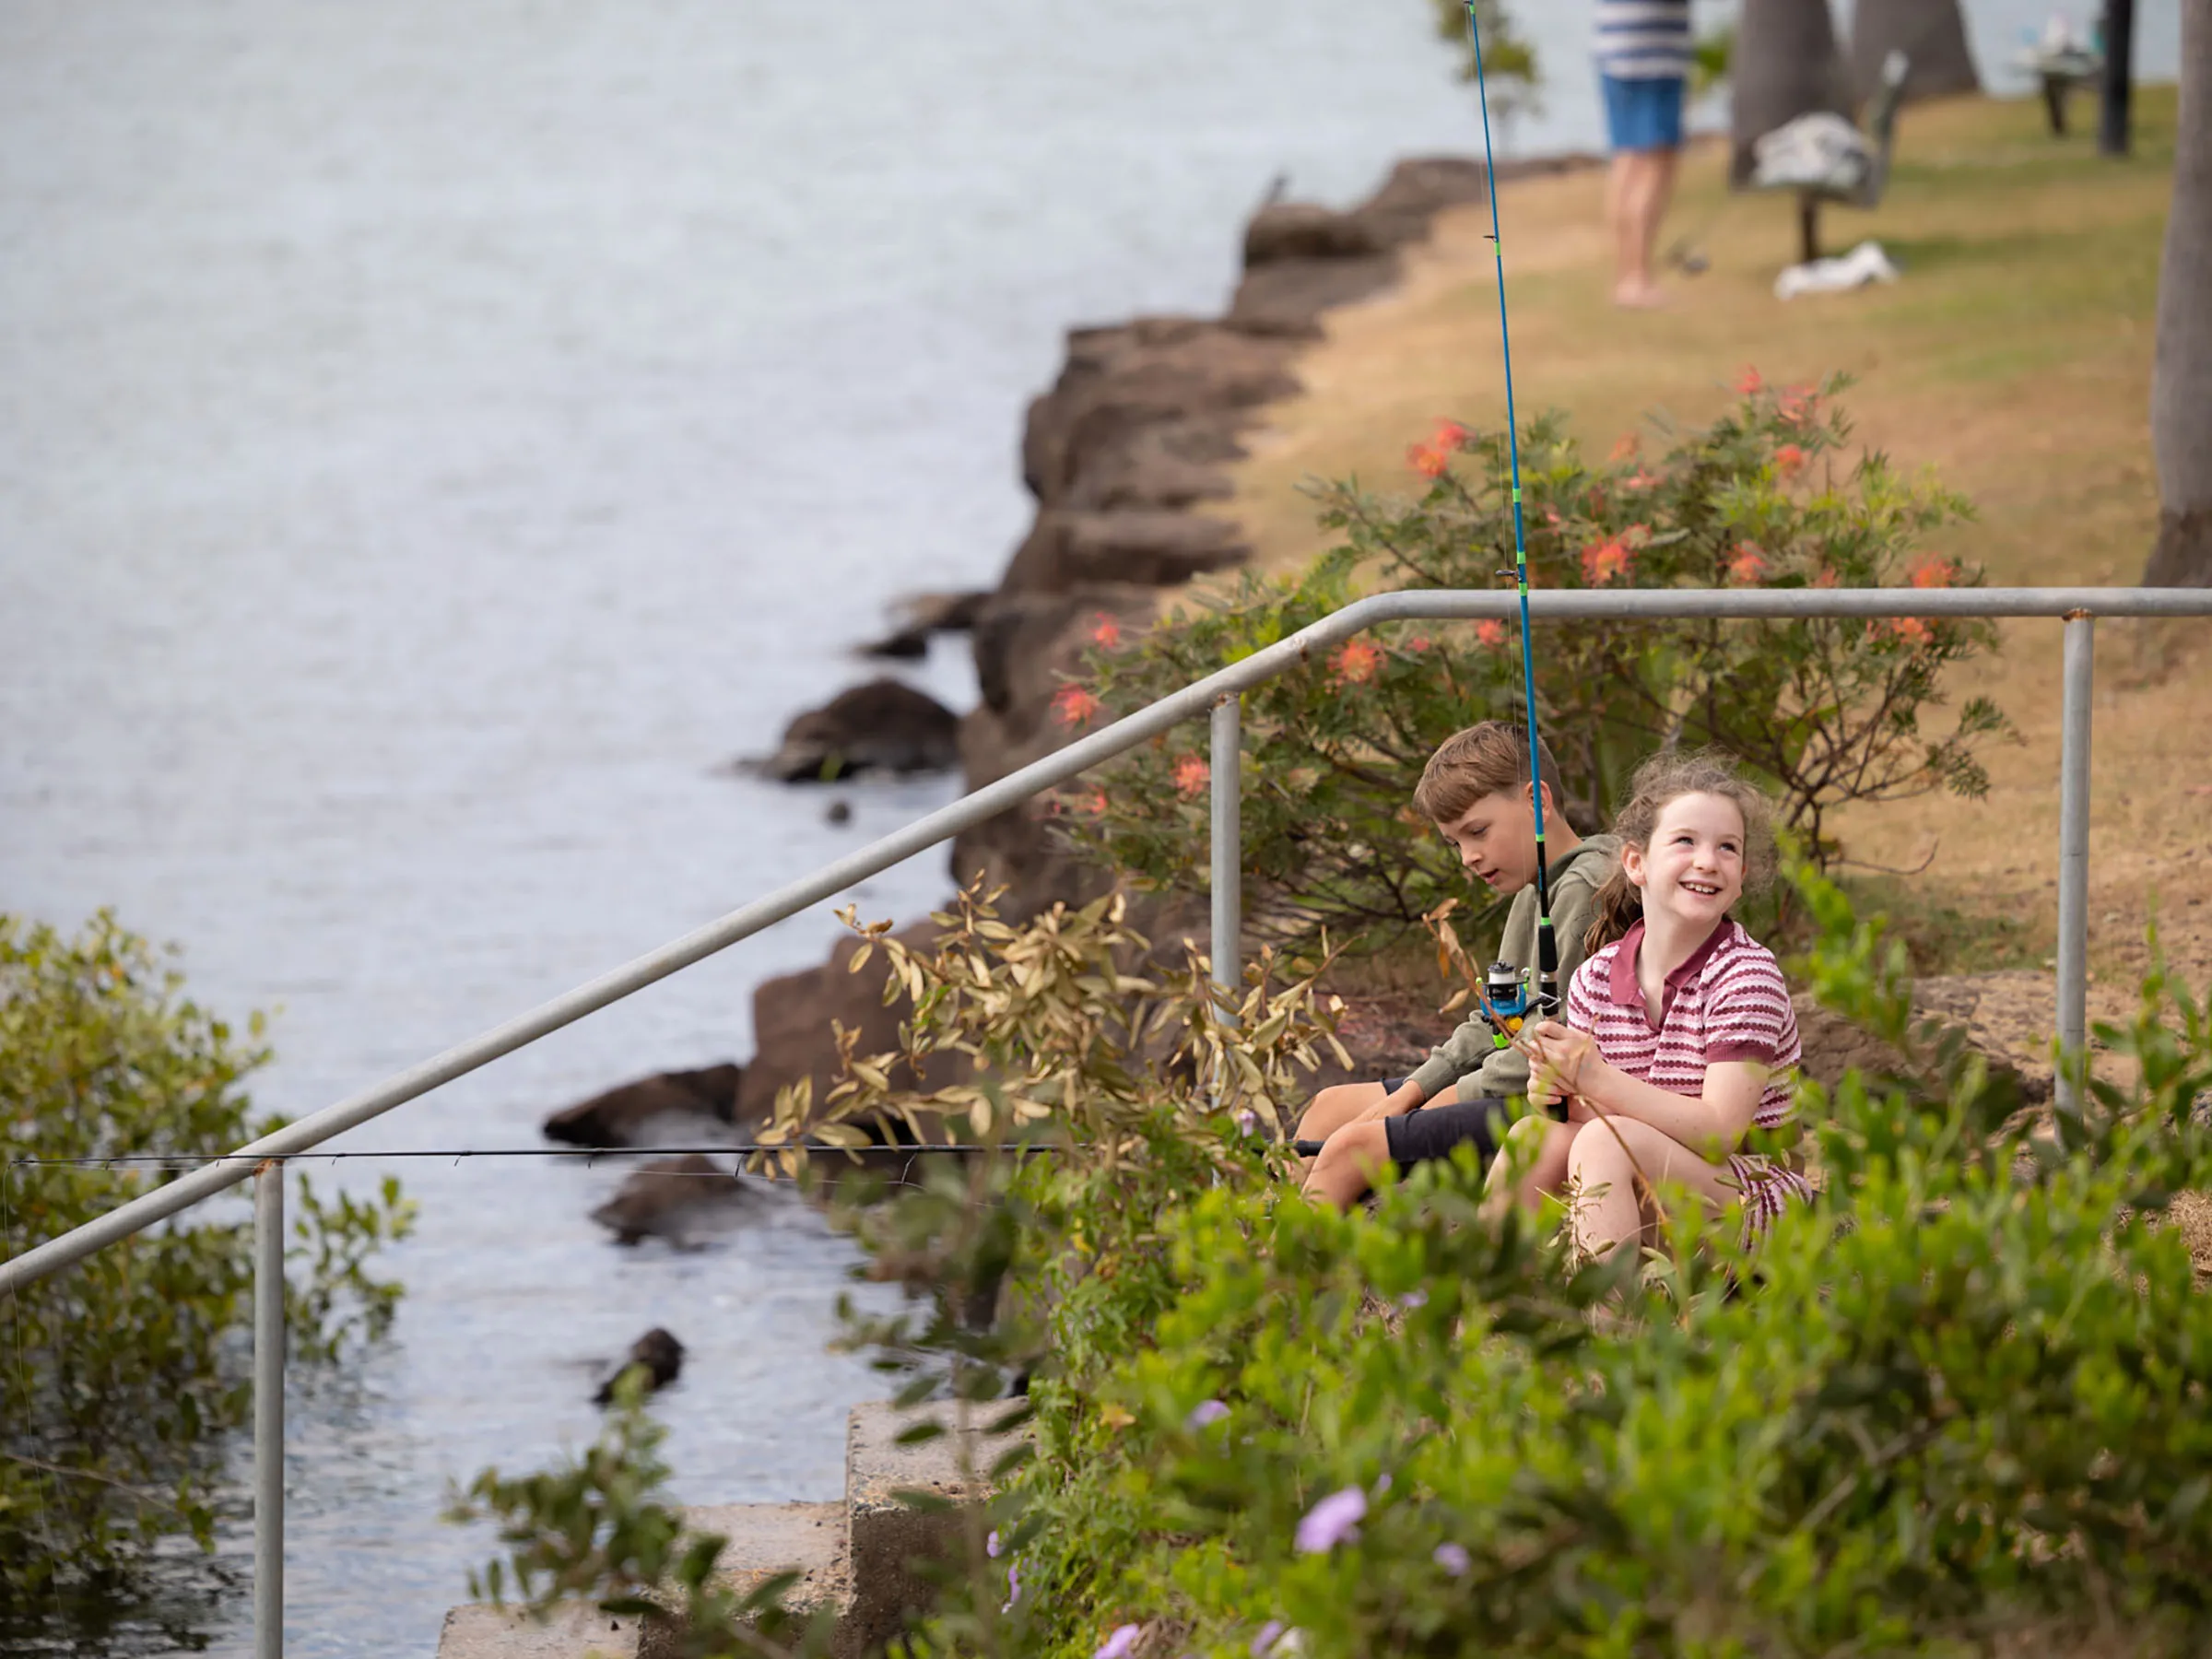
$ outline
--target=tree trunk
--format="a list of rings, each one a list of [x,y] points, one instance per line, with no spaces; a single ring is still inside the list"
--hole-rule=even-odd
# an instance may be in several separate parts
[[[2212,0],[2183,0],[2179,120],[2171,203],[2160,271],[2151,404],[2152,441],[2160,489],[2160,526],[2143,580],[2148,585],[2212,586],[2212,283],[2205,274],[2212,269]]]
[[[1745,0],[1732,60],[1732,185],[1741,188],[1751,177],[1754,141],[1799,116],[1818,111],[1845,112],[1843,74],[1827,0]]]
[[[2131,143],[2132,58],[2134,0],[2106,0],[2102,27],[2104,58],[2099,147],[2101,154],[2122,158],[2129,153]]]
[[[1882,64],[1889,51],[1903,51],[1912,66],[1901,93],[1905,101],[1981,89],[1958,0],[1858,0],[1853,25],[1851,56],[1852,86],[1856,99],[1864,103],[1878,86]]]

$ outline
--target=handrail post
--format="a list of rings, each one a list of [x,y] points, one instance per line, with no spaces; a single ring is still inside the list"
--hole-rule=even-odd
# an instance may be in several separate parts
[[[282,1659],[284,1641],[285,1367],[286,1363],[284,1162],[271,1158],[255,1170],[253,1324],[254,1570],[253,1585],[254,1659]]]
[[[1233,691],[1219,698],[1212,706],[1210,721],[1210,868],[1211,931],[1209,952],[1214,982],[1235,994],[1241,984],[1241,697]]]
[[[2057,933],[2057,1022],[2061,1052],[2056,1080],[2057,1103],[2062,1111],[2079,1112],[2088,1072],[2086,1007],[2088,877],[2094,618],[2085,610],[2068,613],[2064,621],[2060,832]]]

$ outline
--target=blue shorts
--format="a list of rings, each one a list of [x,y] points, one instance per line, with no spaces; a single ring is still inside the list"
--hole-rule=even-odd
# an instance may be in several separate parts
[[[1618,153],[1678,148],[1683,141],[1684,81],[1679,78],[1619,78],[1601,74],[1600,78],[1611,148]]]

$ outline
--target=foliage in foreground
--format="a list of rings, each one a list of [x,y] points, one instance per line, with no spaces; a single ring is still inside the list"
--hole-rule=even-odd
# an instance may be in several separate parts
[[[1758,621],[1547,621],[1536,625],[1535,655],[1541,725],[1562,770],[1570,818],[1584,830],[1603,826],[1632,766],[1663,743],[1721,748],[1775,791],[1782,819],[1825,869],[1840,853],[1831,818],[1846,803],[1892,801],[1941,789],[1976,797],[1987,788],[1978,749],[2006,723],[1986,699],[1971,698],[1942,729],[1929,730],[1947,672],[1994,646],[1991,626],[1969,620],[1806,618]],[[1925,538],[1969,511],[1955,494],[1900,477],[1878,453],[1845,459],[1850,427],[1830,399],[1842,382],[1777,391],[1747,373],[1736,406],[1705,429],[1656,432],[1657,454],[1629,438],[1604,462],[1584,454],[1555,416],[1535,420],[1520,438],[1531,583],[1547,590],[1976,586],[1981,572],[1927,553]],[[1242,865],[1264,897],[1255,912],[1291,934],[1403,930],[1465,885],[1454,853],[1431,835],[1408,805],[1425,760],[1445,735],[1482,717],[1521,719],[1524,700],[1517,629],[1494,621],[1394,624],[1373,629],[1245,694],[1243,712]],[[1352,480],[1321,489],[1322,524],[1344,538],[1294,582],[1248,578],[1235,596],[1126,640],[1101,622],[1087,680],[1063,688],[1056,712],[1070,726],[1118,717],[1324,618],[1362,593],[1413,588],[1498,589],[1515,560],[1508,437],[1445,423],[1412,457],[1430,484],[1417,502],[1381,497]],[[1162,740],[1115,761],[1057,805],[1074,841],[1139,886],[1197,894],[1206,877],[1188,852],[1205,840],[1210,775],[1206,757]]]
[[[132,1594],[168,1541],[182,1535],[211,1548],[229,1432],[245,1421],[252,1289],[252,1223],[246,1190],[115,1245],[0,1302],[0,1612],[12,1619],[106,1607]],[[0,1256],[15,1257],[277,1125],[281,1120],[252,1121],[242,1079],[267,1058],[258,1014],[241,1034],[183,996],[181,977],[104,912],[73,938],[0,915],[0,1116],[10,1162],[0,1177]],[[326,1362],[347,1343],[382,1333],[400,1292],[366,1271],[373,1250],[407,1231],[412,1210],[389,1181],[376,1201],[324,1200],[301,1179],[296,1193],[288,1313],[293,1359]],[[152,1158],[180,1162],[44,1161]]]
[[[2132,1023],[2096,1034],[2132,1082],[2098,1081],[2081,1115],[2040,1121],[1957,1035],[1913,1023],[1901,954],[1815,874],[1796,876],[1822,933],[1807,970],[1820,998],[1887,1037],[1903,1057],[1898,1071],[1802,1097],[1826,1191],[1747,1255],[1735,1231],[1672,1203],[1666,1252],[1606,1267],[1570,1261],[1549,1228],[1481,1211],[1471,1169],[1428,1173],[1349,1216],[1307,1206],[1202,1090],[1166,1074],[1112,1143],[975,1170],[872,1211],[862,1230],[882,1272],[921,1293],[907,1315],[857,1327],[887,1361],[981,1409],[1008,1367],[1029,1371],[1036,1455],[1010,1477],[912,1653],[1078,1655],[1418,1653],[1570,1655],[1981,1653],[2199,1652],[2212,1633],[2212,1309],[2162,1208],[2171,1193],[2212,1183],[2212,1141],[2194,1109],[2212,1085],[2212,1030],[2205,1006],[2154,970]],[[1016,1286],[990,1330],[966,1316],[978,1287]],[[734,1635],[694,1630],[697,1653],[750,1652]]]

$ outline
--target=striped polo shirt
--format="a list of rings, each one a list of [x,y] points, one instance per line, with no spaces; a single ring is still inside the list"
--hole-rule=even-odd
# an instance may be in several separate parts
[[[1688,76],[1691,63],[1690,0],[1596,0],[1595,56],[1601,74],[1618,79],[1680,79]]]
[[[1641,921],[1622,938],[1589,957],[1570,982],[1567,1024],[1594,1033],[1602,1058],[1621,1071],[1671,1093],[1700,1096],[1709,1065],[1745,1060],[1769,1067],[1769,1076],[1752,1120],[1756,1128],[1777,1129],[1792,1116],[1794,1076],[1803,1053],[1788,990],[1776,958],[1730,918],[1665,979],[1658,1024],[1649,1018],[1636,969],[1644,929]],[[1791,1201],[1810,1198],[1811,1186],[1791,1163],[1759,1155],[1734,1154],[1727,1159],[1744,1192],[1747,1232],[1759,1232]]]

